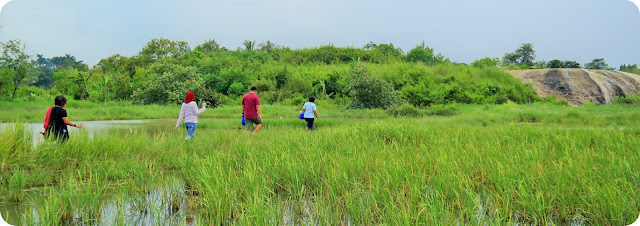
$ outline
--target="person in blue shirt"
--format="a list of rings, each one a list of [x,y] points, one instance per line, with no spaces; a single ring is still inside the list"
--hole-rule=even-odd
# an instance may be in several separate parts
[[[309,99],[309,102],[307,102],[303,105],[302,110],[304,114],[304,119],[307,123],[306,131],[307,130],[312,130],[313,128],[314,119],[320,120],[317,114],[317,109],[315,103],[315,97],[311,96]]]

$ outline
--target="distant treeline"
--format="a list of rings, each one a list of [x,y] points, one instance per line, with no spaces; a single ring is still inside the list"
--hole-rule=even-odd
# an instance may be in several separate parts
[[[422,43],[407,52],[390,44],[371,42],[361,48],[326,45],[314,48],[292,49],[268,41],[258,44],[254,41],[243,41],[244,48],[230,50],[221,46],[213,39],[192,48],[185,42],[160,38],[149,41],[136,56],[114,55],[104,59],[91,68],[80,60],[70,55],[49,58],[39,55],[32,57],[24,53],[25,46],[16,40],[3,43],[3,54],[0,60],[0,98],[6,99],[25,98],[63,94],[75,99],[83,99],[96,101],[121,100],[144,104],[175,104],[181,102],[186,91],[194,91],[199,99],[218,104],[232,103],[252,86],[258,87],[263,102],[296,105],[313,95],[323,100],[356,108],[389,108],[406,103],[417,107],[452,103],[497,104],[508,102],[526,103],[540,100],[533,89],[506,73],[504,69],[580,67],[578,63],[570,61],[535,62],[535,52],[531,44],[524,44],[513,53],[508,53],[502,58],[486,58],[478,60],[469,65],[453,62]],[[585,68],[610,69],[603,60],[596,59]],[[637,73],[637,65],[630,65],[620,69]]]

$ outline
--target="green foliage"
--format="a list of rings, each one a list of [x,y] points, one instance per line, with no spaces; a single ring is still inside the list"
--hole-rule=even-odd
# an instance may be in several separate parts
[[[472,62],[471,66],[479,68],[492,67],[496,67],[500,64],[500,60],[499,58],[495,58],[485,57],[485,58],[477,60],[473,62]]]
[[[2,76],[8,78],[2,80],[9,80],[13,86],[12,99],[15,99],[17,90],[23,81],[29,74],[34,73],[35,69],[35,63],[31,60],[31,56],[27,54],[25,50],[26,46],[18,40],[10,40],[6,43],[0,43],[2,46],[2,54],[0,57],[0,67],[6,68],[8,70],[3,70],[3,74]]]
[[[396,91],[394,90],[392,85],[378,77],[374,76],[369,76],[366,68],[362,62],[353,66],[351,70],[351,76],[350,81],[346,88],[345,93],[348,93],[352,101],[347,108],[381,108],[385,109],[394,107],[399,104],[400,100]]]
[[[152,61],[167,57],[179,58],[191,52],[191,50],[187,42],[181,41],[173,41],[162,38],[154,39],[147,43],[140,52],[140,56],[146,57]]]
[[[529,103],[538,100],[535,90],[529,85],[523,84],[517,79],[498,68],[494,67],[477,68],[458,65],[445,64],[426,68],[416,68],[399,73],[409,74],[411,78],[406,85],[403,85],[400,93],[403,99],[416,106],[426,106],[436,104],[466,103],[473,104],[500,104],[510,100],[520,103]]]
[[[221,47],[214,39],[210,39],[199,45],[194,48],[194,51],[198,51],[203,53],[207,53],[219,51],[223,50],[224,47]]]
[[[443,63],[448,60],[447,58],[446,61],[444,55],[439,54],[435,54],[433,49],[426,46],[424,42],[422,42],[422,44],[417,46],[411,50],[407,53],[407,57],[408,61],[413,62],[422,62],[428,65],[434,65]]]
[[[378,44],[370,42],[362,48],[368,50],[372,52],[372,59],[377,59],[373,61],[380,63],[381,62],[397,61],[401,59],[403,52],[400,48],[396,48],[392,43],[386,44],[382,43]]]
[[[564,61],[564,64],[565,68],[582,68],[580,64],[581,63],[579,63],[575,61]]]
[[[136,90],[132,98],[135,103],[148,104],[164,104],[169,103],[178,104],[184,102],[185,95],[188,91],[192,91],[196,95],[196,99],[200,99],[210,94],[211,91],[204,88],[202,77],[196,73],[196,67],[188,67],[161,63],[152,65],[151,72],[154,76],[147,85],[145,84]]]
[[[613,70],[613,69],[609,67],[609,65],[605,62],[604,58],[597,58],[599,59],[594,59],[594,60],[586,64],[585,65],[585,69],[606,70]]]
[[[53,80],[53,88],[58,92],[76,99],[106,102],[113,100],[132,100],[137,103],[153,104],[163,100],[165,104],[180,100],[187,90],[201,92],[198,97],[218,99],[221,94],[235,99],[245,93],[250,86],[256,86],[268,102],[279,103],[300,96],[305,99],[311,95],[334,102],[347,103],[351,101],[354,77],[352,71],[354,62],[366,62],[371,76],[358,77],[357,81],[394,93],[384,105],[406,103],[419,107],[435,104],[468,103],[503,103],[508,100],[525,103],[537,100],[532,89],[497,68],[499,58],[486,58],[475,61],[471,67],[463,64],[452,63],[441,54],[437,54],[423,43],[404,55],[402,50],[391,44],[378,44],[371,42],[362,48],[325,46],[293,50],[268,41],[258,44],[254,41],[247,41],[244,50],[229,51],[212,39],[200,44],[191,52],[187,43],[160,38],[152,40],[144,46],[138,55],[126,57],[117,54],[101,60],[93,69],[69,55],[50,58],[38,57],[40,72],[24,80],[23,84],[45,85]],[[0,78],[0,94],[10,93],[8,76]],[[527,65],[509,65],[509,68],[528,69]],[[0,73],[5,75],[11,70],[2,66]],[[175,74],[187,73],[188,80]],[[141,96],[147,94],[155,96],[147,98]],[[357,101],[351,104],[363,104]],[[188,73],[183,68],[189,68]]]
[[[237,82],[231,84],[228,92],[230,97],[232,98],[236,98],[246,93],[248,89],[241,83]]]
[[[550,61],[547,63],[547,67],[552,68],[563,68],[565,67],[564,62],[563,62],[559,60],[555,59],[555,60]]]
[[[621,65],[620,67],[620,71],[631,73],[637,74],[640,75],[640,69],[637,64],[632,65],[628,64],[630,65]]]
[[[533,47],[533,44],[529,43],[523,43],[515,52],[511,53],[506,53],[504,57],[503,58],[503,64],[508,65],[512,64],[521,65],[527,65],[532,66],[534,65],[535,57],[535,51]]]
[[[373,53],[360,48],[342,47],[342,48],[331,45],[325,45],[318,47],[291,51],[286,49],[280,51],[281,55],[281,61],[292,64],[305,64],[310,63],[333,64],[350,63],[358,60],[368,62],[373,61],[372,56]]]
[[[556,99],[558,98],[553,95],[549,96],[547,96],[547,97],[543,99],[543,102],[552,104],[557,105],[564,106],[568,106],[569,104],[567,100],[562,100]]]
[[[628,96],[618,96],[614,97],[613,103],[622,104],[631,104],[633,105],[640,104],[640,95],[630,95]]]
[[[419,110],[419,109],[410,104],[405,103],[395,108],[390,108],[386,110],[388,114],[389,114],[395,117],[418,117],[422,115],[422,114]]]
[[[458,107],[455,105],[432,105],[428,110],[427,114],[429,115],[446,116],[452,116],[456,114],[458,110]]]

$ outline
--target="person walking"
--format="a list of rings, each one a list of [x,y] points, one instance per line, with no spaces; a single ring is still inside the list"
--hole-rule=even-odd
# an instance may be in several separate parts
[[[202,107],[199,111],[195,101],[193,101],[195,96],[192,91],[187,92],[185,100],[181,107],[181,109],[179,117],[175,127],[173,128],[175,129],[180,126],[180,125],[184,117],[184,124],[187,131],[187,135],[184,139],[188,140],[192,139],[195,134],[196,129],[198,121],[197,116],[202,113],[206,110],[207,105],[203,103]]]
[[[243,114],[245,118],[246,133],[244,134],[249,135],[253,130],[253,135],[256,135],[259,130],[261,129],[262,125],[262,117],[259,98],[257,95],[257,87],[251,87],[250,92],[242,98],[242,108]],[[253,124],[256,124],[255,129]]]
[[[69,139],[68,126],[75,127],[82,130],[83,126],[78,124],[72,123],[70,120],[69,122],[67,113],[65,109],[67,106],[67,99],[63,96],[57,96],[54,100],[55,106],[49,108],[46,116],[45,117],[45,132],[44,134],[47,139],[52,135],[57,142],[62,143]]]
[[[309,99],[309,102],[307,102],[303,105],[302,110],[304,115],[304,119],[307,123],[306,130],[313,130],[314,118],[319,120],[319,118],[317,114],[317,109],[315,103],[315,97],[311,96]]]

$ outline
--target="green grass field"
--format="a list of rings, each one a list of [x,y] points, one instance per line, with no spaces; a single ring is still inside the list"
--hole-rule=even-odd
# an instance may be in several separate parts
[[[28,210],[16,217],[24,224],[92,223],[110,217],[114,224],[136,224],[126,219],[131,213],[119,210],[112,216],[104,216],[102,209],[109,200],[144,206],[145,202],[132,197],[147,194],[167,178],[177,178],[185,191],[164,196],[161,201],[175,207],[180,200],[185,200],[189,216],[177,219],[151,213],[163,224],[232,224],[354,224],[481,224],[570,224],[625,225],[635,222],[640,211],[640,107],[617,105],[574,107],[547,105],[509,105],[469,105],[449,106],[447,116],[436,115],[431,108],[417,110],[419,117],[395,117],[383,110],[345,110],[341,107],[318,104],[321,120],[316,122],[317,130],[304,132],[304,122],[297,119],[297,107],[264,105],[265,127],[258,136],[245,136],[239,122],[240,106],[226,106],[208,110],[201,116],[195,138],[190,142],[183,141],[185,129],[157,131],[152,133],[136,132],[125,136],[117,135],[91,138],[78,130],[65,145],[45,143],[35,147],[19,128],[0,132],[0,204],[22,203],[35,206],[37,214]],[[177,116],[178,106],[135,106],[125,103],[106,108],[99,104],[69,102],[68,112],[71,120],[154,118],[172,118]],[[42,109],[37,103],[3,104],[0,110],[4,121],[39,122]],[[100,114],[119,108],[122,115]],[[40,194],[41,199],[33,201],[33,194]],[[160,213],[163,207],[151,206]],[[144,214],[144,208],[139,208],[138,214]]]

